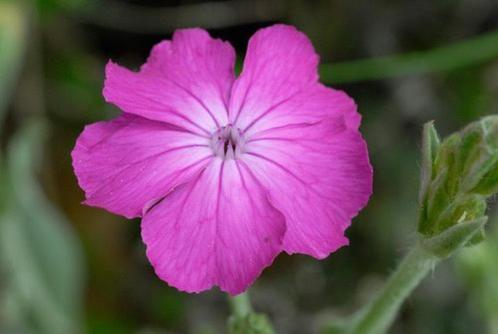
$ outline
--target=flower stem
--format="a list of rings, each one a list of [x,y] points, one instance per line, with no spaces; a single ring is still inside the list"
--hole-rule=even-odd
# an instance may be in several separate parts
[[[385,333],[397,314],[403,302],[417,286],[420,282],[437,263],[439,259],[425,250],[420,245],[416,245],[405,257],[383,288],[371,303],[366,305],[353,316],[351,323],[345,329],[345,333],[366,334],[372,334]]]
[[[498,31],[494,31],[463,41],[425,51],[420,51],[382,57],[360,60],[349,61],[341,63],[327,64],[320,65],[320,75],[322,82],[327,84],[352,82],[366,80],[373,80],[404,75],[430,73],[451,70],[462,67],[481,63],[495,59],[498,55]]]
[[[228,332],[231,334],[276,334],[269,319],[266,315],[257,313],[254,312],[250,302],[248,292],[244,293],[234,297],[229,296],[228,298],[232,313],[228,320]]]
[[[232,311],[232,314],[237,317],[243,317],[253,312],[253,310],[248,293],[249,292],[246,292],[233,297],[231,296],[228,297],[230,306]]]

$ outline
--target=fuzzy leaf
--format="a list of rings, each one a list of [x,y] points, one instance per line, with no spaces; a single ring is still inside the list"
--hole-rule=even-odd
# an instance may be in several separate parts
[[[33,166],[37,166],[41,155],[40,145],[44,129],[39,122],[28,126],[15,136],[9,148],[7,171],[8,183],[1,186],[8,186],[9,196],[3,212],[0,216],[0,259],[5,278],[6,288],[10,295],[11,305],[18,305],[10,315],[10,320],[36,333],[81,333],[83,273],[82,255],[79,242],[67,221],[50,203],[45,197],[37,181],[33,175]]]

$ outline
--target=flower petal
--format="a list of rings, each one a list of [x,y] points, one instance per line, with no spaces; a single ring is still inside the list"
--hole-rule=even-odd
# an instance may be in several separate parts
[[[241,128],[247,138],[253,138],[270,133],[272,129],[288,126],[292,126],[317,123],[327,118],[344,117],[346,126],[352,129],[358,129],[360,124],[361,118],[360,114],[357,112],[355,103],[348,95],[341,91],[335,90],[317,83],[317,84],[310,85],[282,103],[273,107],[260,116],[255,118],[244,127]]]
[[[294,123],[314,122],[319,119],[340,114],[344,115],[349,126],[353,128],[358,128],[360,120],[354,101],[342,92],[324,86],[318,83],[317,67],[319,58],[308,38],[293,27],[284,25],[276,25],[260,30],[250,39],[242,73],[233,86],[230,110],[231,123],[236,123],[239,128],[250,134],[269,128]],[[301,108],[303,104],[307,104],[305,108]]]
[[[250,39],[241,75],[233,86],[230,107],[230,117],[231,123],[237,123],[241,128],[273,106],[281,103],[292,96],[311,83],[315,83],[318,77],[317,72],[318,58],[308,38],[293,27],[279,24],[257,31]]]
[[[191,134],[165,123],[153,121],[137,116],[125,114],[111,121],[100,122],[87,126],[78,139],[72,154],[74,170],[81,188],[86,192],[86,204],[104,208],[110,211],[130,218],[140,216],[146,205],[164,196],[177,185],[187,181],[213,159],[208,140]]]
[[[234,72],[235,52],[229,43],[211,38],[207,32],[201,29],[186,29],[175,31],[172,41],[163,41],[154,47],[148,60],[138,73],[126,69],[109,61],[106,67],[106,78],[103,93],[107,101],[114,104],[126,112],[180,126],[192,132],[207,135],[214,129],[227,123],[227,105],[230,92],[234,79]]]
[[[162,201],[146,213],[142,221],[142,237],[147,246],[147,255],[159,277],[180,290],[190,292],[199,292],[217,285],[224,291],[234,294],[242,293],[260,274],[265,267],[269,266],[275,257],[281,250],[281,242],[285,229],[284,217],[269,203],[265,191],[257,181],[233,160],[215,159],[195,180],[178,187]]]
[[[344,235],[344,231],[350,224],[352,219],[366,204],[372,191],[372,169],[369,162],[366,144],[357,130],[349,128],[343,117],[338,116],[315,123],[275,128],[256,138],[251,138],[247,144],[242,163],[250,167],[258,179],[269,192],[271,202],[286,218],[287,231],[284,240],[284,250],[289,253],[299,253],[308,254],[318,258],[323,258],[348,242]]]

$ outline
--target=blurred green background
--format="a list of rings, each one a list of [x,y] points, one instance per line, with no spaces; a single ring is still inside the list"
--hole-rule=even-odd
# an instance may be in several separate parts
[[[151,47],[180,27],[200,26],[208,29],[213,36],[231,41],[241,60],[249,37],[259,28],[277,22],[293,24],[308,35],[322,58],[322,81],[347,91],[358,103],[374,169],[374,194],[369,204],[347,232],[352,244],[320,262],[304,256],[279,256],[274,265],[266,270],[251,290],[255,309],[269,314],[279,333],[318,333],[325,323],[347,314],[368,300],[416,238],[417,193],[420,158],[418,154],[421,125],[432,118],[442,134],[447,134],[484,115],[498,113],[498,3],[493,0],[334,1],[276,0],[177,1],[87,0],[0,0],[0,333],[141,333],[223,333],[229,311],[223,294],[216,290],[194,296],[179,292],[157,279],[146,259],[137,220],[129,221],[101,210],[80,205],[83,198],[71,168],[70,152],[85,124],[113,117],[118,110],[104,103],[101,93],[105,64],[109,58],[135,70],[144,62]],[[486,243],[460,252],[458,256],[438,267],[406,303],[391,333],[498,333],[498,217],[492,211]]]

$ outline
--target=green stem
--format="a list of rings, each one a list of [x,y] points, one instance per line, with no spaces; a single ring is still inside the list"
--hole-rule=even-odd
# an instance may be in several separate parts
[[[228,321],[228,332],[231,334],[275,334],[273,327],[268,317],[263,314],[255,313],[251,305],[248,293],[247,292],[234,297],[228,297],[232,312],[232,314]]]
[[[417,245],[408,253],[396,270],[392,275],[384,287],[372,302],[359,311],[353,319],[352,325],[347,330],[347,332],[358,334],[372,334],[385,333],[389,326],[393,321],[401,306],[404,301],[417,286],[420,282],[435,265],[438,261],[438,259]]]
[[[246,292],[233,297],[229,296],[229,302],[233,315],[237,317],[243,317],[253,312],[252,306],[249,297],[248,292]]]
[[[465,41],[425,51],[413,52],[402,54],[362,60],[350,61],[341,63],[329,64],[324,64],[320,66],[320,73],[321,79],[325,84],[351,82],[365,80],[372,80],[410,74],[419,74],[450,70],[491,60],[498,58],[498,31],[494,31]]]

